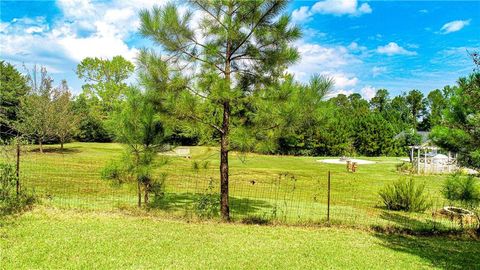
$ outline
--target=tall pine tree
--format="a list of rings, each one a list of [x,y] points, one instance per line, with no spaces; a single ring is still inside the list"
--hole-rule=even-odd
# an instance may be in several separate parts
[[[302,36],[299,28],[291,25],[289,16],[280,14],[287,6],[287,1],[254,1],[238,1],[234,0],[214,1],[203,0],[190,2],[187,11],[183,12],[175,5],[169,4],[163,7],[155,7],[151,10],[144,10],[140,13],[141,21],[140,33],[160,46],[165,54],[162,58],[170,65],[189,74],[190,80],[174,94],[175,105],[174,113],[179,117],[202,123],[213,129],[220,139],[220,173],[221,213],[224,220],[229,220],[229,172],[228,159],[230,147],[230,135],[234,126],[240,126],[241,122],[232,118],[237,114],[248,109],[248,100],[260,87],[270,84],[283,74],[287,66],[295,62],[299,57],[298,51],[289,44]],[[152,53],[144,50],[143,54]],[[194,20],[201,17],[200,21]]]

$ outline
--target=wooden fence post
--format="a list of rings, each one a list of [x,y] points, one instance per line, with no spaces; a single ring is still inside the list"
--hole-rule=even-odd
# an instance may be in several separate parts
[[[17,139],[16,148],[16,195],[19,196],[20,192],[20,177],[19,179],[20,173],[20,143]]]
[[[328,193],[327,210],[327,222],[330,223],[330,201],[331,185],[331,173],[332,172],[328,171]]]

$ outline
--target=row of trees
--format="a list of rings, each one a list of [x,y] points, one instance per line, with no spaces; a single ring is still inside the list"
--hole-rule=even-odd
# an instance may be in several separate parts
[[[58,87],[53,87],[53,79],[48,75],[47,70],[43,67],[34,66],[32,71],[27,71],[27,76],[23,75],[11,65],[2,61],[0,64],[2,75],[0,122],[0,132],[2,139],[15,136],[22,135],[35,139],[38,143],[40,152],[43,152],[43,143],[51,140],[55,140],[59,142],[63,151],[63,144],[68,141],[75,133],[78,127],[80,116],[74,111],[72,99],[72,95],[65,80],[64,79]]]
[[[294,106],[300,107],[317,108],[307,113],[298,114],[301,118],[290,132],[283,130],[279,135],[274,153],[285,154],[326,155],[365,155],[369,156],[390,155],[404,155],[408,153],[405,147],[420,142],[421,138],[415,131],[420,130],[429,131],[432,122],[438,124],[441,118],[441,114],[447,101],[440,90],[435,90],[429,93],[428,97],[424,98],[422,93],[416,90],[391,98],[387,89],[380,89],[370,101],[364,100],[360,94],[355,93],[348,96],[341,94],[327,100],[321,100],[316,104],[311,104],[312,98],[300,91],[300,95],[305,98]]]
[[[419,142],[420,137],[414,134],[415,128],[429,130],[443,121],[443,114],[453,93],[458,87],[448,87],[431,91],[425,99],[420,91],[416,90],[391,98],[387,89],[380,89],[369,102],[356,93],[348,96],[342,94],[325,101],[325,96],[330,93],[334,82],[322,76],[313,76],[309,84],[301,84],[295,81],[292,76],[286,75],[281,81],[272,83],[260,96],[250,97],[248,107],[254,107],[255,117],[243,115],[241,121],[244,128],[233,131],[233,146],[239,150],[278,154],[311,155],[405,155],[404,146]],[[112,141],[115,137],[115,128],[108,127],[107,123],[126,98],[129,87],[125,82],[133,73],[133,64],[119,56],[109,60],[87,57],[78,66],[77,75],[86,81],[81,94],[73,98],[65,81],[55,88],[45,68],[35,68],[25,76],[21,75],[12,65],[2,62],[2,88],[2,137],[17,132],[32,135],[41,146],[43,142],[57,141],[62,144],[72,138],[81,141],[94,141],[99,142]],[[219,139],[214,132],[186,124],[186,120],[197,120],[205,112],[181,107],[179,102],[167,111],[175,111],[180,121],[170,123],[166,141],[174,144],[181,143],[194,144],[198,143],[213,144]],[[145,87],[151,82],[155,73],[148,67],[155,59],[144,52],[141,56],[139,77]],[[152,90],[148,95],[156,98],[153,102],[159,103],[161,95]],[[164,65],[164,74],[169,73]]]

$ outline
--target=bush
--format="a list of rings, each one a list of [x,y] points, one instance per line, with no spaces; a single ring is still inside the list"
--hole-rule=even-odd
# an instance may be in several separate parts
[[[413,167],[411,163],[407,162],[404,162],[400,164],[395,165],[398,172],[405,173],[412,173],[413,171]]]
[[[387,186],[379,192],[379,194],[388,210],[391,210],[413,212],[422,212],[429,208],[431,204],[426,197],[426,194],[424,193],[425,185],[417,185],[413,179],[411,179],[408,181],[404,180],[395,182]]]
[[[0,163],[0,215],[9,214],[21,211],[35,203],[37,199],[33,195],[21,190],[17,196],[16,187],[17,178],[14,166],[10,164]]]
[[[459,202],[463,206],[472,209],[476,207],[480,204],[480,190],[479,181],[472,176],[462,176],[459,174],[454,174],[448,177],[443,186],[442,193],[445,198],[451,202]]]
[[[159,178],[153,180],[149,187],[149,192],[152,192],[154,195],[154,199],[156,200],[160,200],[164,198],[165,194],[165,181],[167,177],[168,176],[164,173],[161,173]]]
[[[247,216],[242,219],[241,222],[245,224],[248,224],[253,225],[251,224],[260,225],[268,225],[272,222],[271,221],[266,215],[260,216],[262,215],[250,215],[252,216]]]
[[[202,218],[212,218],[219,215],[219,206],[220,198],[218,194],[213,191],[213,181],[214,180],[210,179],[209,185],[205,193],[200,195],[196,200],[194,208],[196,215]]]
[[[121,166],[117,163],[115,162],[111,162],[104,167],[101,172],[101,178],[105,180],[114,180],[119,182],[120,184],[122,181],[122,170]]]

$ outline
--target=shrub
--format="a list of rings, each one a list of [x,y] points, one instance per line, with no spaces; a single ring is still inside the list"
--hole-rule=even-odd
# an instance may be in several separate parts
[[[402,164],[397,164],[396,167],[397,171],[403,173],[411,173],[413,171],[413,167],[411,163],[407,162],[403,162]]]
[[[218,194],[213,191],[213,179],[210,179],[209,185],[205,193],[200,195],[196,200],[194,208],[196,215],[202,218],[212,218],[219,215],[219,206],[220,198]]]
[[[443,186],[442,193],[445,198],[451,202],[458,202],[462,205],[468,208],[472,209],[480,204],[480,190],[479,181],[472,176],[465,177],[458,174],[454,174],[448,177]]]
[[[245,224],[265,225],[269,225],[271,222],[271,221],[266,215],[250,215],[252,216],[247,216],[243,218],[241,222]]]
[[[0,215],[8,214],[24,210],[26,208],[32,205],[36,202],[36,198],[32,195],[21,189],[19,194],[17,194],[16,189],[16,184],[17,178],[14,166],[9,164],[0,163]]]
[[[0,200],[3,200],[2,201],[6,199],[14,196],[16,191],[15,189],[16,187],[16,183],[17,179],[14,167],[13,166],[8,164],[0,163]]]
[[[122,182],[122,169],[120,165],[118,163],[114,162],[111,162],[108,164],[102,169],[101,174],[101,178],[105,180],[115,180],[119,182]]]
[[[424,192],[425,188],[425,185],[417,185],[413,179],[408,180],[410,181],[403,180],[395,182],[392,184],[388,185],[383,189],[379,193],[387,209],[391,210],[413,212],[422,212],[426,210],[431,205],[426,196]]]
[[[165,181],[167,177],[166,173],[161,173],[159,177],[154,179],[151,179],[151,182],[146,185],[148,188],[147,192],[152,193],[153,193],[154,197],[154,202],[157,202],[163,200],[165,196]]]

